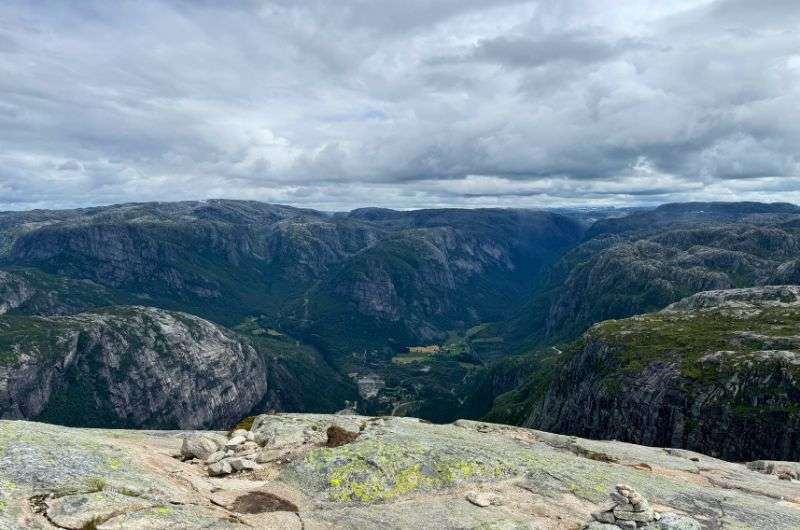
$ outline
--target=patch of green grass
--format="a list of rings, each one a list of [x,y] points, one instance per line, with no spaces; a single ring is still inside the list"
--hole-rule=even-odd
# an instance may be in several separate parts
[[[762,311],[737,314],[732,312],[704,311],[649,314],[622,320],[608,321],[597,325],[587,332],[585,341],[597,341],[607,344],[614,362],[608,364],[607,368],[622,375],[635,375],[653,361],[674,361],[680,363],[682,376],[696,380],[713,380],[721,372],[737,370],[739,363],[751,359],[752,352],[775,349],[792,349],[792,343],[800,330],[800,311],[796,308],[769,308]],[[702,362],[703,357],[716,352],[730,352],[723,363],[712,363]],[[800,366],[793,369],[800,377]]]
[[[93,477],[86,480],[86,484],[88,488],[88,493],[99,492],[104,491],[108,485],[105,479],[98,477]]]

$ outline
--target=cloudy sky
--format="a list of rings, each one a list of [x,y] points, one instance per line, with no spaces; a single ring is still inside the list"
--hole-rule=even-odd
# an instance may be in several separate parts
[[[206,1],[3,1],[0,5],[0,209],[79,206],[131,201],[194,199],[217,197],[254,199],[336,210],[368,205],[402,208],[441,206],[538,206],[651,204],[679,200],[800,200],[800,3],[796,0],[541,0],[290,0],[226,2]]]

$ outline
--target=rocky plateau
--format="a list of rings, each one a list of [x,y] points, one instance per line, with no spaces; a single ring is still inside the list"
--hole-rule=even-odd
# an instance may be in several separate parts
[[[800,527],[800,490],[796,465],[778,462],[731,463],[687,450],[648,447],[613,441],[595,441],[522,428],[464,420],[437,426],[413,418],[286,414],[270,414],[248,419],[232,431],[143,431],[71,428],[24,421],[0,421],[0,529],[11,530],[34,528],[97,529],[251,528],[274,529],[540,529],[609,530],[641,528],[666,530],[733,529],[795,529]]]

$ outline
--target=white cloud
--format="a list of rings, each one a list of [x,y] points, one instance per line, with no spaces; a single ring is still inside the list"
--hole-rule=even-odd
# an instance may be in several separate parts
[[[214,2],[154,1],[126,3],[56,1],[37,3],[11,0],[0,5],[0,208],[61,207],[127,201],[223,197],[256,199],[332,209],[374,205],[405,208],[431,206],[538,206],[584,204],[638,204],[690,199],[784,200],[797,194],[800,167],[800,38],[792,23],[800,12],[799,4],[786,0],[756,4],[742,0],[690,1],[543,0],[467,1],[250,1],[232,7]]]

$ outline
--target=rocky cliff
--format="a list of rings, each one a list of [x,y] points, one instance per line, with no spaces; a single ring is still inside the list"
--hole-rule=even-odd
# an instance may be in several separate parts
[[[672,305],[663,311],[595,325],[565,353],[546,384],[525,395],[530,413],[524,424],[538,428],[591,437],[616,439],[649,445],[683,447],[734,460],[765,458],[800,460],[800,308],[800,286],[776,286],[700,293]]]
[[[267,374],[264,360],[251,345],[227,330],[195,316],[143,307],[117,307],[105,310],[55,317],[0,316],[0,414],[5,418],[40,418],[65,424],[163,428],[196,428],[227,425],[250,411],[263,397],[267,388]]]
[[[499,529],[530,530],[569,529],[614,530],[639,527],[648,530],[698,530],[705,528],[789,530],[800,527],[800,486],[797,467],[782,462],[755,462],[750,465],[734,464],[686,450],[652,448],[617,442],[600,442],[513,427],[466,421],[434,426],[412,418],[308,415],[262,415],[232,433],[77,429],[20,421],[0,421],[0,527],[10,529],[89,529],[255,528],[283,530],[362,529]]]

